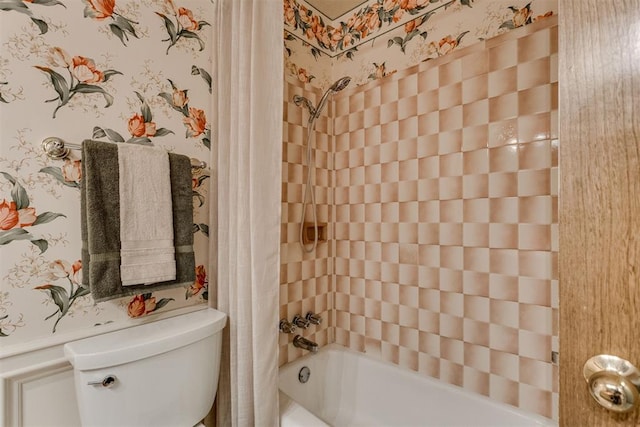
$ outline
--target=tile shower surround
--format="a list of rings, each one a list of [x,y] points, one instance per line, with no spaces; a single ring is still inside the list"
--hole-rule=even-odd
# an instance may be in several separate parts
[[[390,77],[336,94],[332,103],[333,124],[324,115],[317,130],[317,193],[321,199],[320,216],[330,222],[331,244],[322,244],[316,256],[302,255],[296,248],[298,219],[302,197],[302,142],[307,116],[290,101],[294,94],[319,97],[315,90],[304,91],[299,83],[287,83],[285,93],[281,315],[288,318],[313,306],[332,322],[302,333],[320,344],[335,342],[535,413],[557,419],[557,367],[551,363],[551,350],[557,351],[557,258],[558,252],[557,219],[557,20],[553,17],[397,73]],[[291,361],[303,354],[290,344],[291,339],[280,334],[280,364]]]

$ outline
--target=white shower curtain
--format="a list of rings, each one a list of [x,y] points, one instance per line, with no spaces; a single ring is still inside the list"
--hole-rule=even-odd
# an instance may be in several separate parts
[[[217,7],[215,67],[217,75],[214,82],[214,115],[213,134],[217,141],[212,155],[218,166],[217,211],[212,213],[212,223],[217,219],[217,246],[212,238],[212,259],[217,252],[217,265],[212,265],[213,271],[217,268],[217,292],[213,299],[213,306],[229,314],[229,325],[225,330],[222,361],[217,399],[216,427],[278,426],[278,389],[277,382],[278,360],[279,262],[281,170],[282,156],[283,33],[282,0],[217,0]]]

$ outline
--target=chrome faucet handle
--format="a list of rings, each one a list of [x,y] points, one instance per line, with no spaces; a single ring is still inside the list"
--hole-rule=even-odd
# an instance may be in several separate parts
[[[319,325],[322,321],[322,318],[318,315],[317,315],[310,311],[310,312],[307,313],[305,317],[307,321],[315,325]]]
[[[297,315],[293,318],[292,323],[295,325],[303,329],[304,329],[308,328],[310,324],[309,320],[306,319],[299,315]]]
[[[296,326],[285,319],[281,319],[279,324],[279,328],[280,332],[288,334],[293,334],[296,330]]]

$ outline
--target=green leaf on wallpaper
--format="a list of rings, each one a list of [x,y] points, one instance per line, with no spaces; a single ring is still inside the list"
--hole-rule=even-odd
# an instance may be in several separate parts
[[[90,294],[90,290],[84,287],[80,286],[79,286],[75,291],[71,297],[71,299],[75,299],[82,296]]]
[[[186,38],[189,38],[194,39],[198,41],[200,47],[200,51],[204,50],[205,45],[201,38],[195,33],[192,32],[187,30],[181,30],[180,35]]]
[[[35,4],[46,6],[49,6],[60,5],[66,8],[66,7],[63,3],[58,0],[31,0],[32,3]]]
[[[193,197],[197,198],[199,202],[199,207],[203,206],[203,205],[205,201],[204,197],[199,193],[197,191],[193,191],[192,196],[193,194]]]
[[[164,128],[160,128],[156,130],[155,137],[164,136],[168,135],[169,134],[175,134],[174,132],[168,129]]]
[[[163,298],[156,302],[156,305],[153,311],[159,310],[160,309],[165,306],[171,301],[175,301],[174,298]]]
[[[21,228],[12,229],[4,231],[0,231],[0,245],[4,245],[9,243],[15,240],[25,240],[33,238],[27,231]]]
[[[35,66],[38,69],[47,73],[54,88],[59,97],[60,105],[66,104],[69,100],[70,93],[69,92],[69,88],[65,78],[55,71],[47,67]]]
[[[124,74],[120,72],[115,70],[109,69],[108,70],[104,70],[103,74],[104,76],[104,80],[105,82],[108,81],[111,76],[116,75],[122,75]]]
[[[49,212],[45,212],[37,216],[35,222],[31,225],[37,225],[46,223],[50,222],[59,217],[65,217],[66,219],[66,215],[58,213]]]
[[[205,26],[209,26],[211,25],[207,22],[205,21],[198,21],[198,29],[200,29]]]
[[[88,94],[89,93],[97,93],[102,94],[104,98],[106,103],[105,108],[109,107],[113,104],[114,98],[109,94],[102,88],[98,86],[83,83],[79,83],[74,89],[75,92]]]
[[[11,194],[14,201],[18,210],[23,209],[29,207],[29,198],[27,193],[25,189],[20,184],[16,182],[11,190]]]
[[[211,142],[209,137],[204,137],[202,140],[202,141],[203,144],[206,148],[211,149]]]
[[[471,8],[472,7],[471,3],[475,0],[460,0],[461,5],[463,5],[467,6]]]
[[[31,18],[31,21],[38,26],[41,35],[47,33],[48,31],[48,24],[44,21],[40,19],[35,18]]]
[[[197,178],[198,186],[202,185],[204,181],[211,177],[208,175],[202,175]]]
[[[124,31],[117,25],[118,24],[112,23],[108,25],[112,33],[121,41],[124,46],[126,46],[126,41],[128,41],[128,37]]]
[[[15,179],[13,176],[5,172],[0,172],[12,185],[15,185],[17,181]]]
[[[166,30],[169,35],[171,43],[172,44],[176,43],[177,37],[177,32],[176,28],[174,24],[166,15],[156,12],[156,14],[162,18],[164,22]]]
[[[69,308],[69,297],[65,288],[58,286],[52,285],[48,285],[45,290],[49,291],[54,302],[58,308],[61,316],[66,314]]]
[[[48,243],[46,240],[42,239],[32,239],[30,242],[34,245],[39,248],[40,252],[40,254],[44,253],[48,248]]]
[[[31,15],[31,13],[26,5],[20,0],[0,0],[0,10],[7,11],[15,11],[26,14]]]
[[[130,33],[132,35],[137,38],[139,38],[135,31],[135,29],[131,24],[131,23],[132,22],[120,15],[119,15],[115,18],[115,22],[119,28],[126,32]]]
[[[502,28],[511,29],[509,30],[515,29],[515,27],[513,21],[506,21],[502,23],[498,28]]]
[[[46,167],[39,170],[39,172],[49,174],[62,184],[71,187],[76,188],[80,188],[79,183],[75,182],[66,181],[63,176],[60,168],[54,167]]]
[[[152,114],[150,108],[147,103],[145,99],[139,92],[135,91],[134,92],[141,103],[142,104],[141,108],[141,112],[143,117],[144,122],[152,122]]]
[[[106,136],[110,141],[115,142],[125,142],[124,138],[117,132],[111,129],[105,128],[94,127],[93,134],[94,139],[102,138]]]
[[[194,65],[193,64],[191,74],[194,75],[200,75],[204,81],[205,81],[209,88],[209,93],[212,93],[212,78],[210,74],[205,70]]]
[[[457,44],[460,44],[461,41],[464,36],[468,33],[469,33],[469,31],[465,31],[463,32],[459,35],[458,36],[456,39]]]
[[[199,223],[200,229],[203,233],[204,234],[208,237],[209,235],[209,226],[207,224],[201,223],[200,225]]]
[[[102,138],[106,136],[106,132],[101,128],[96,126],[96,127],[93,128],[93,131],[92,138],[97,139]]]

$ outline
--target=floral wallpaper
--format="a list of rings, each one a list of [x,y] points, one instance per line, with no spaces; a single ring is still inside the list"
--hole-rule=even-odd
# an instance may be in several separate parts
[[[458,49],[548,17],[558,12],[557,0],[369,0],[361,6],[330,22],[325,21],[319,12],[303,0],[283,0],[284,19],[285,73],[325,90],[335,80],[346,75],[351,76],[354,83],[360,85],[446,54]]]
[[[209,170],[194,172],[193,186],[196,281],[190,286],[95,304],[88,289],[82,287],[80,212],[81,160],[79,150],[63,161],[48,159],[39,145],[45,137],[55,136],[72,143],[92,139],[121,143],[147,143],[208,162],[211,148],[212,62],[211,51],[213,8],[212,0],[0,0],[0,345],[4,348],[63,333],[205,302],[207,298],[208,218]]]

